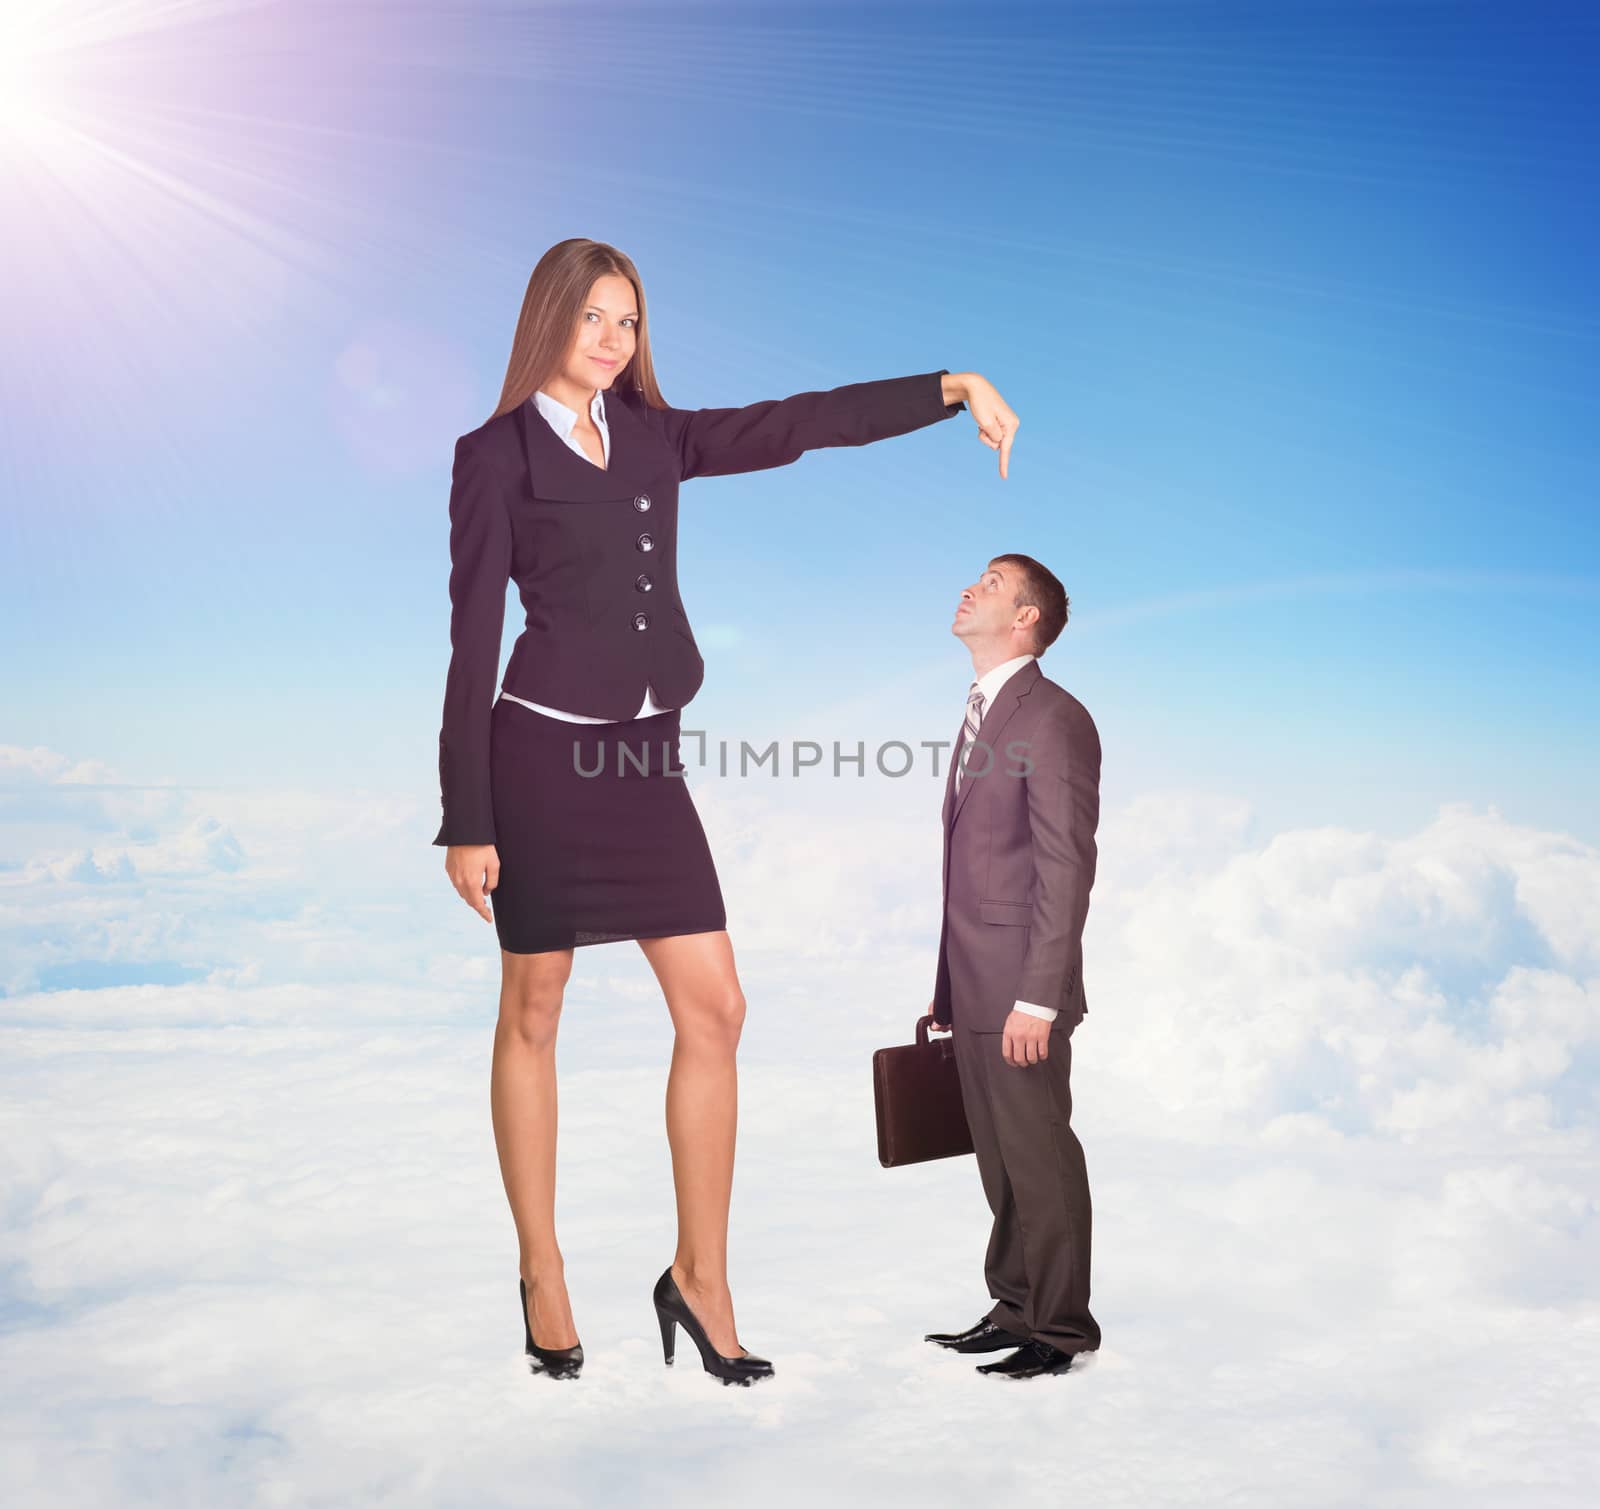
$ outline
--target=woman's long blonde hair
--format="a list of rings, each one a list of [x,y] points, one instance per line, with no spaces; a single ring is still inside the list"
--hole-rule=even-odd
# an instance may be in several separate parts
[[[612,273],[627,278],[633,287],[638,315],[635,355],[608,391],[624,396],[635,392],[650,407],[666,408],[655,377],[649,339],[649,326],[642,283],[631,259],[612,246],[585,238],[570,238],[554,245],[540,258],[529,279],[516,328],[502,394],[492,419],[519,406],[561,370],[595,279]]]

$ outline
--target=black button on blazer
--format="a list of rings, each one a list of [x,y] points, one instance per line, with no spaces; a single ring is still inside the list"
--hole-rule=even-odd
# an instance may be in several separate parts
[[[449,507],[451,648],[439,745],[442,821],[435,846],[495,842],[490,783],[490,728],[508,579],[516,581],[526,617],[501,683],[512,695],[585,715],[623,720],[636,716],[648,681],[665,707],[685,706],[703,683],[704,665],[680,599],[676,573],[678,484],[695,476],[749,472],[787,465],[811,449],[861,445],[914,430],[952,416],[966,406],[943,402],[938,372],[852,384],[739,407],[686,410],[652,408],[631,391],[608,391],[605,403],[611,443],[610,467],[602,469],[574,453],[529,402],[489,420],[456,441]]]

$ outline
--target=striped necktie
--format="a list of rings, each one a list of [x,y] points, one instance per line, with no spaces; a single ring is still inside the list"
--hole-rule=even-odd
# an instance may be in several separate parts
[[[985,700],[975,680],[969,692],[966,710],[963,743],[958,755],[955,779],[954,794],[959,793],[966,761],[970,756],[982,718]]]

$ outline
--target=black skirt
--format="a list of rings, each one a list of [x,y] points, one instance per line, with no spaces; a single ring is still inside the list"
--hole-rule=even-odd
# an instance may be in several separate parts
[[[724,904],[711,852],[687,786],[679,751],[680,709],[613,723],[574,723],[552,717],[501,696],[491,710],[491,789],[500,875],[489,899],[501,948],[511,953],[534,953],[615,941],[722,930],[727,925]]]

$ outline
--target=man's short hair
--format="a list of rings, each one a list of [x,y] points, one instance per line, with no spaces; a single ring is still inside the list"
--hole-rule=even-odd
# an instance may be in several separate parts
[[[1039,616],[1032,626],[1035,656],[1041,656],[1056,639],[1069,620],[1070,601],[1060,580],[1042,564],[1026,554],[1009,553],[994,557],[992,562],[1017,567],[1019,578],[1014,597],[1014,607],[1036,606]]]

